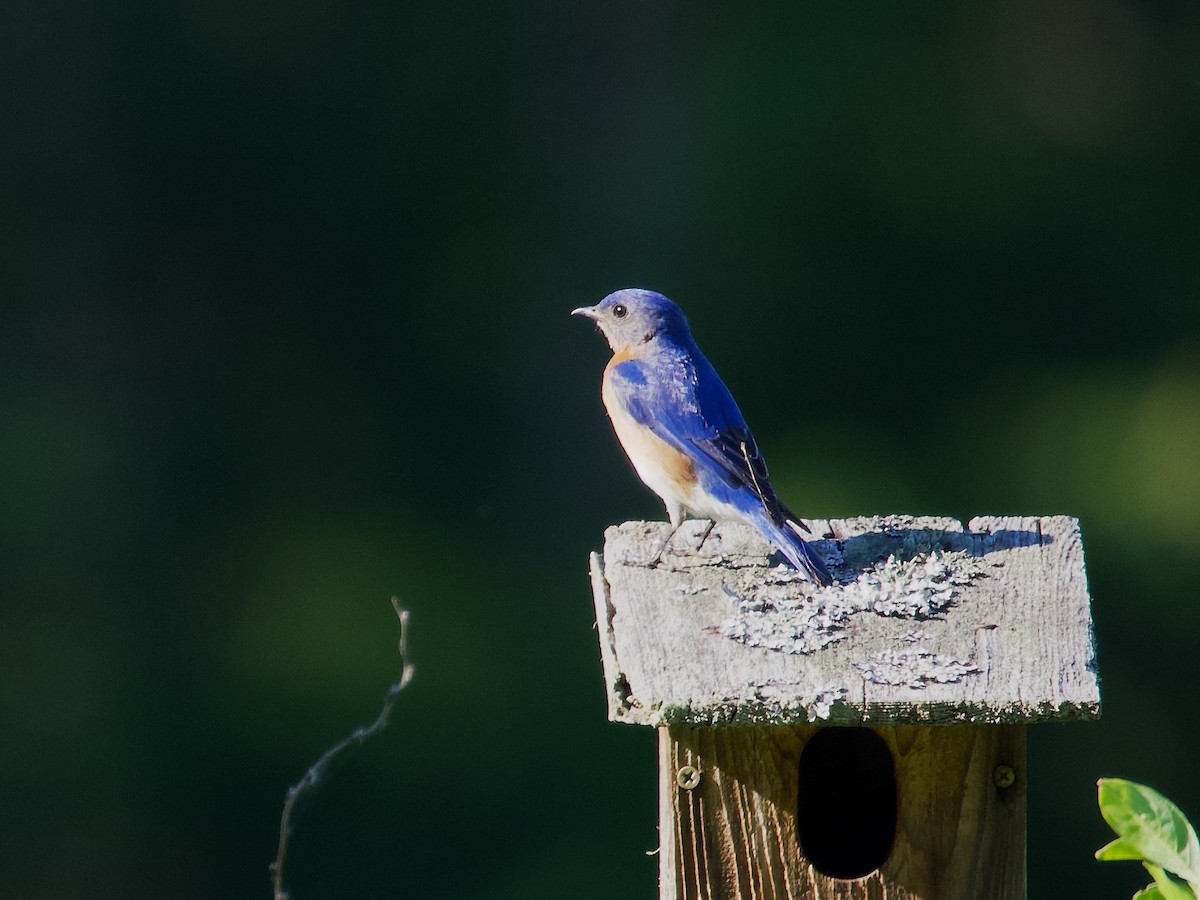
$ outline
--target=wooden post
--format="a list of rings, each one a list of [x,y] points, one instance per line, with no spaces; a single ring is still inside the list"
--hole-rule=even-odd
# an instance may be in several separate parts
[[[827,876],[809,862],[798,838],[797,823],[800,759],[806,744],[821,726],[763,729],[672,726],[659,729],[660,765],[660,822],[663,828],[660,867],[661,898],[669,900],[716,900],[765,897],[876,898],[992,898],[1006,900],[1025,897],[1025,740],[1022,726],[971,725],[948,729],[918,726],[874,727],[893,755],[897,787],[894,839],[880,864],[860,877],[845,879]],[[863,776],[849,763],[824,775],[853,794],[854,780]],[[966,778],[946,778],[946,772],[966,772]]]
[[[746,528],[722,525],[696,554],[679,538],[680,553],[654,569],[646,566],[666,526],[632,522],[607,531],[604,559],[593,554],[592,574],[611,719],[655,726],[659,729],[660,897],[665,900],[747,898],[901,898],[905,900],[1014,900],[1025,897],[1025,724],[1039,720],[1096,717],[1099,701],[1078,525],[1070,518],[974,519],[965,530],[956,520],[892,517],[809,523],[828,539],[817,546],[832,562],[840,583],[828,589],[797,581],[789,570],[772,566],[771,549]]]

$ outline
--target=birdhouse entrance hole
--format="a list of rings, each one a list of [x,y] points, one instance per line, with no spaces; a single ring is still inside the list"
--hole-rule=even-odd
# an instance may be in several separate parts
[[[820,730],[809,739],[800,755],[797,807],[797,834],[802,852],[817,871],[832,878],[851,879],[865,876],[882,866],[889,856],[895,838],[897,815],[897,791],[892,754],[884,739],[866,727],[828,727]]]

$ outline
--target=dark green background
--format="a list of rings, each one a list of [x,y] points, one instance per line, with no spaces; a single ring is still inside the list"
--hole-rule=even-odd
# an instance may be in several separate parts
[[[1101,723],[1034,727],[1030,733],[1029,897],[1125,897],[1146,879],[1137,866],[1093,862],[1108,832],[1095,810],[1094,779],[1115,774],[1152,783],[1200,818],[1196,720],[1200,475],[1200,258],[1197,253],[1200,33],[1194,4],[1067,0],[969,4],[791,4],[720,11],[682,3],[402,4],[314,0],[18,1],[0,11],[0,423],[1,895],[14,898],[265,897],[283,793],[325,746],[373,716],[398,667],[391,593],[409,606],[417,680],[401,698],[391,730],[343,765],[299,819],[290,879],[294,897],[651,898],[656,890],[655,740],[652,731],[607,724],[585,563],[608,523],[663,514],[621,455],[598,402],[603,342],[568,311],[625,285],[653,286],[677,299],[756,430],[783,498],[806,515],[1068,513],[1082,518],[1106,703]]]

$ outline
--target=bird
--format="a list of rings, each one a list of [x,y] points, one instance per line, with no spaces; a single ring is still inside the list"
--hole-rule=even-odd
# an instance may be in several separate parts
[[[834,580],[822,559],[801,535],[811,530],[781,502],[771,484],[764,458],[731,393],[695,342],[682,309],[664,295],[647,289],[627,288],[611,293],[595,305],[573,309],[571,314],[593,320],[613,351],[602,378],[601,397],[618,439],[641,480],[663,501],[672,528],[650,565],[658,565],[664,550],[688,514],[711,521],[700,545],[717,522],[742,522],[756,529],[808,580],[828,587]]]

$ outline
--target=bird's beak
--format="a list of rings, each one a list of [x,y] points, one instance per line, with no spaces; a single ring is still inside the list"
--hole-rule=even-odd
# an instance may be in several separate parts
[[[598,308],[594,307],[582,307],[572,310],[571,315],[576,316],[583,316],[595,320],[600,316]]]

